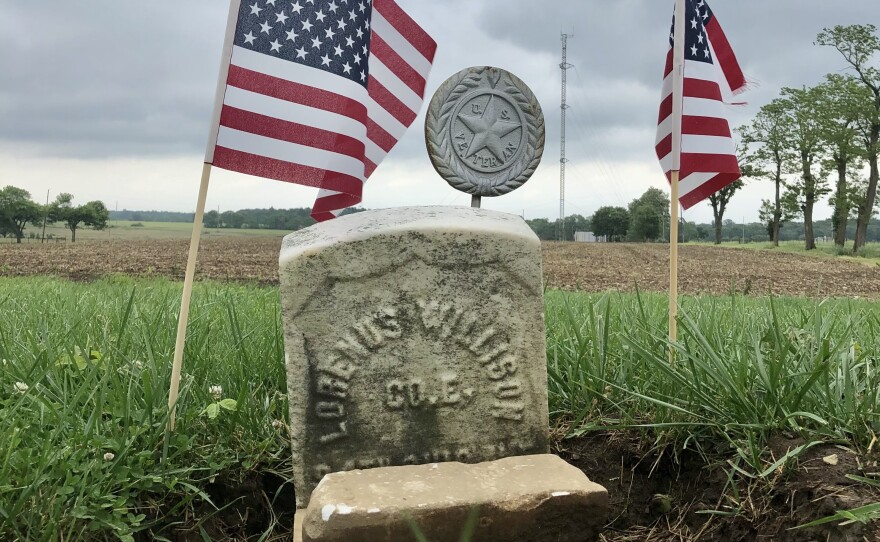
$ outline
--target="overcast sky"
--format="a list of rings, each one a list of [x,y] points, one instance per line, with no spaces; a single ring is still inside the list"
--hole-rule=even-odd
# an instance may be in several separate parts
[[[228,6],[226,0],[154,0],[149,2],[44,0],[32,1],[0,0],[0,186],[11,184],[28,189],[37,200],[71,191],[80,202],[101,198],[111,208],[193,211],[214,96]],[[437,40],[438,48],[425,102],[448,76],[471,65],[494,65],[515,73],[531,87],[542,105],[547,123],[547,144],[541,167],[527,184],[508,196],[483,199],[485,207],[524,215],[528,218],[558,217],[561,59],[560,33],[569,33],[568,125],[566,213],[589,215],[602,205],[625,205],[651,186],[667,188],[653,151],[661,77],[671,19],[673,0],[397,0]],[[747,122],[759,107],[773,99],[783,87],[820,83],[826,73],[844,71],[845,63],[836,51],[812,44],[822,27],[880,21],[880,3],[876,0],[714,0],[711,4],[754,88],[743,96],[749,105],[732,110],[735,125]],[[411,205],[468,205],[470,197],[449,187],[432,169],[424,148],[424,112],[365,186],[363,206],[371,208]],[[224,210],[254,207],[304,207],[313,204],[315,189],[214,170],[207,208]],[[735,197],[727,217],[736,220],[757,220],[757,206],[773,192],[770,182],[757,182]],[[687,220],[711,221],[710,206],[703,202],[686,213]],[[820,206],[817,219],[831,215],[827,205]]]

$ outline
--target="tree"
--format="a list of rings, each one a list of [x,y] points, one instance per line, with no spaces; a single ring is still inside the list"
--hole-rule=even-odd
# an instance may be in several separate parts
[[[766,224],[768,236],[771,240],[775,240],[775,245],[778,246],[779,234],[780,230],[784,224],[793,220],[800,214],[796,198],[789,192],[787,192],[780,197],[778,207],[776,203],[768,200],[762,200],[762,204],[759,210],[759,218],[762,223]]]
[[[29,192],[23,189],[12,186],[7,186],[0,191],[0,231],[13,235],[19,244],[24,236],[24,228],[29,223],[36,223],[41,217],[40,206],[31,200],[31,196]]]
[[[527,220],[527,223],[541,240],[552,240],[556,239],[556,228],[555,224],[550,222],[547,218],[539,218]]]
[[[880,38],[877,34],[877,29],[873,24],[844,26],[838,25],[830,29],[826,28],[816,37],[819,45],[834,47],[856,73],[855,79],[870,93],[871,102],[868,116],[859,120],[862,137],[870,170],[867,189],[863,205],[859,209],[853,252],[857,252],[866,244],[868,224],[874,212],[878,182],[880,175],[878,168],[878,154],[880,154],[880,69],[871,63],[880,52]]]
[[[230,228],[241,228],[244,222],[244,218],[239,212],[231,211],[226,211],[221,214],[221,220],[223,227]]]
[[[217,210],[212,210],[204,214],[203,223],[204,227],[209,228],[218,228],[220,225],[220,215]]]
[[[857,218],[858,214],[866,207],[867,190],[869,183],[868,179],[858,175],[855,175],[850,178],[849,189],[847,196],[849,204],[850,218]],[[871,212],[871,218],[875,215],[878,208],[880,208],[880,199],[875,199],[875,207]],[[869,234],[868,240],[880,241],[876,236],[872,238]]]
[[[592,225],[595,235],[607,237],[611,241],[619,241],[626,236],[629,226],[629,213],[626,208],[605,206],[598,209],[592,217]]]
[[[569,240],[573,239],[574,233],[577,232],[590,232],[591,224],[589,219],[579,214],[566,216],[564,223],[565,227],[565,231]]]
[[[630,202],[628,209],[631,215],[635,210],[638,206],[647,205],[656,210],[660,215],[668,220],[670,212],[670,199],[666,192],[657,188],[651,187],[644,192],[640,197]]]
[[[833,232],[836,246],[845,246],[848,218],[853,207],[852,186],[848,178],[850,169],[860,169],[858,160],[861,156],[857,139],[858,133],[858,120],[866,116],[865,108],[870,102],[870,95],[853,77],[834,74],[828,74],[824,83],[817,88],[819,102],[815,111],[819,123],[820,135],[829,149],[830,159],[826,167],[835,170],[837,174],[836,189],[830,201],[834,207],[833,222]]]
[[[722,236],[723,217],[728,204],[735,193],[745,186],[742,180],[737,180],[711,195],[708,198],[709,203],[713,210],[715,237],[715,245],[721,244]]]
[[[642,204],[635,208],[631,215],[631,222],[630,233],[637,241],[653,241],[659,239],[661,232],[661,224],[663,217],[656,207],[649,204]]]
[[[652,209],[657,217],[657,227],[660,231],[653,235],[653,231],[645,232],[640,229],[638,232],[634,229],[632,221],[630,225],[629,234],[630,240],[635,241],[655,240],[660,239],[666,240],[666,226],[670,220],[670,200],[665,191],[652,187],[647,190],[638,198],[629,203],[628,209],[630,220],[633,221],[639,207],[646,206]],[[641,213],[640,221],[644,221],[647,217],[646,212]],[[651,233],[651,235],[642,235],[645,233]]]
[[[722,236],[723,218],[727,207],[734,194],[745,186],[743,180],[739,179],[709,196],[708,201],[713,210],[715,237],[715,245],[721,244]],[[759,172],[752,163],[752,156],[748,154],[748,145],[741,141],[737,146],[736,153],[740,160],[741,177],[755,177],[759,175]],[[740,133],[746,128],[739,128]]]
[[[76,242],[76,233],[81,224],[97,230],[106,229],[109,218],[109,212],[102,201],[92,201],[80,206],[73,206],[73,196],[68,193],[61,193],[50,206],[48,217],[49,222],[63,222],[71,232],[71,242]]]
[[[817,200],[828,193],[826,174],[820,170],[825,149],[817,111],[821,101],[821,89],[815,87],[799,89],[782,88],[782,121],[786,126],[783,132],[784,144],[797,159],[798,168],[791,168],[798,173],[797,181],[789,185],[790,193],[797,199],[804,222],[805,250],[812,250],[816,248],[813,227],[813,210]]]
[[[772,215],[770,219],[771,237],[774,245],[778,246],[780,229],[783,222],[783,210],[782,192],[785,185],[783,174],[786,166],[790,159],[790,152],[785,143],[787,127],[783,120],[784,110],[784,104],[781,99],[776,99],[761,108],[752,123],[742,130],[743,140],[744,145],[750,150],[757,176],[768,178],[775,183],[775,195],[772,205]]]

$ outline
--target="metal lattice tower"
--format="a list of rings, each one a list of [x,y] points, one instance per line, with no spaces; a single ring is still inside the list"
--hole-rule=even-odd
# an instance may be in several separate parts
[[[562,48],[562,61],[559,65],[562,71],[561,102],[561,134],[560,149],[561,153],[560,162],[560,221],[558,229],[558,240],[562,241],[565,240],[565,172],[567,159],[566,158],[566,111],[568,107],[566,99],[567,75],[567,70],[574,65],[567,63],[567,44],[568,34],[561,34]]]

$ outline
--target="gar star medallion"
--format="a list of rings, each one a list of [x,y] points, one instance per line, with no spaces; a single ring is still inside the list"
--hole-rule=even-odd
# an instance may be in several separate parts
[[[431,101],[426,122],[426,142],[431,160],[435,168],[448,183],[457,189],[475,196],[499,196],[514,190],[526,182],[540,162],[544,144],[544,121],[540,106],[528,87],[514,75],[501,69],[489,67],[475,67],[461,71],[447,80],[438,90]]]
[[[501,95],[487,92],[462,101],[456,112],[449,135],[458,155],[465,165],[478,172],[495,172],[505,168],[508,164],[522,150],[523,128],[524,122],[518,109]]]

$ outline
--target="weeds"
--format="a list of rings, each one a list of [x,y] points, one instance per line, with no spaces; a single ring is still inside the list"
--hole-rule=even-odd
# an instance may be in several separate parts
[[[132,540],[139,531],[161,540],[172,522],[168,518],[184,517],[194,502],[211,501],[203,487],[220,472],[250,469],[259,464],[277,468],[286,458],[286,437],[271,422],[286,419],[282,345],[277,325],[277,292],[258,288],[199,285],[192,313],[176,433],[166,433],[167,395],[179,285],[163,281],[135,282],[123,277],[87,285],[48,279],[0,281],[0,355],[3,365],[0,375],[0,450],[0,539]],[[239,310],[258,317],[238,320]],[[216,395],[222,385],[226,399]],[[218,383],[213,390],[204,383]]]
[[[203,526],[214,504],[209,489],[217,477],[244,477],[248,472],[276,473],[284,480],[290,465],[287,401],[277,289],[203,283],[194,292],[178,410],[178,431],[167,434],[167,393],[181,285],[163,280],[135,280],[120,276],[85,285],[49,278],[0,279],[0,497],[0,539],[111,540],[172,539],[179,528],[210,538]],[[673,457],[687,449],[708,457],[723,457],[730,477],[769,483],[786,473],[815,442],[839,442],[865,452],[880,432],[880,307],[867,301],[746,298],[742,296],[683,298],[678,342],[670,346],[666,339],[666,297],[642,294],[571,294],[546,292],[550,406],[553,417],[573,435],[617,428],[640,432],[645,447]],[[768,438],[778,433],[799,437],[801,444],[775,457],[768,452]],[[677,363],[668,363],[669,346],[677,351]],[[271,507],[280,489],[265,497]],[[874,514],[873,508],[849,513]],[[266,526],[265,540],[275,525]]]

